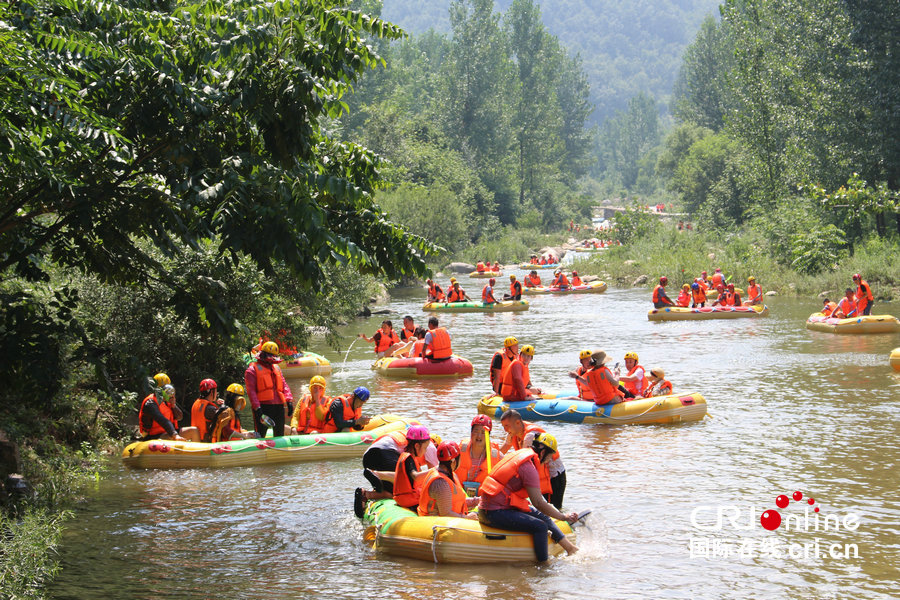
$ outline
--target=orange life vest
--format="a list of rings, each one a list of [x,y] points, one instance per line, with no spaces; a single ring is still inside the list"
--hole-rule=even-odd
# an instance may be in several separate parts
[[[361,408],[353,410],[353,395],[348,393],[337,397],[335,400],[340,400],[343,410],[342,417],[344,421],[354,420],[360,418],[362,410]],[[330,407],[326,414],[325,421],[320,432],[325,433],[337,432],[338,429],[332,417]]]
[[[689,307],[691,300],[691,295],[686,292],[687,291],[682,290],[676,300],[676,305],[680,307]]]
[[[167,402],[158,402],[154,394],[149,394],[142,402],[140,407],[138,416],[140,433],[144,436],[151,435],[160,435],[166,433],[165,428],[154,419],[149,429],[145,429],[144,420],[144,409],[148,401],[155,401],[163,417],[170,421],[173,425],[177,433],[178,427],[173,410]]]
[[[579,392],[579,398],[586,400],[593,400],[594,397],[589,384],[582,383],[580,380],[576,379],[576,385]],[[577,375],[586,378],[586,374],[589,369],[585,369],[583,366],[579,366],[575,371]]]
[[[602,365],[593,368],[587,372],[587,376],[594,398],[595,403],[599,405],[607,404],[618,396],[625,396],[618,387],[614,386],[602,375],[604,371],[610,372],[608,368]]]
[[[522,292],[521,287],[521,283],[517,280],[511,282],[510,287],[510,295],[514,297],[521,296]]]
[[[465,294],[464,290],[460,287],[454,287],[449,290],[447,298],[447,302],[456,302],[463,301]]]
[[[833,302],[834,301],[830,301],[824,305],[822,310],[822,314],[826,316],[830,316],[834,311],[837,307],[837,303]]]
[[[652,386],[652,395],[655,396],[669,395],[673,393],[673,387],[671,383],[667,380],[660,380],[656,385]],[[669,390],[664,393],[660,393],[664,390]],[[647,391],[651,391],[650,390],[649,386]]]
[[[629,391],[636,396],[638,395],[642,395],[648,384],[646,373],[642,380],[640,389],[638,389],[636,382],[628,381],[621,381],[622,385]],[[633,368],[628,371],[627,375],[632,375],[639,368],[643,369],[644,368],[637,364]]]
[[[413,508],[417,506],[419,502],[421,491],[421,483],[416,483],[409,480],[404,465],[407,458],[413,456],[408,452],[401,453],[395,468],[395,477],[393,487],[393,497],[397,505],[407,508]],[[424,457],[413,457],[417,472],[425,463]],[[422,481],[421,478],[416,481]]]
[[[314,402],[311,394],[306,394],[300,401],[298,405],[297,412],[298,417],[296,427],[299,434],[306,434],[313,431],[322,432],[328,419],[328,407],[330,407],[330,402],[328,398],[323,396],[325,400],[326,411],[324,417],[319,418],[316,404]]]
[[[541,286],[541,280],[539,276],[535,275],[531,275],[529,274],[526,278],[526,286],[533,287]]]
[[[869,285],[865,280],[859,280],[858,287],[856,293],[856,297],[861,300],[865,300],[868,302],[872,302],[874,299],[873,294]]]
[[[485,270],[485,264],[482,262],[478,262],[476,266],[476,271],[482,274]]]
[[[486,478],[481,486],[480,492],[482,496],[486,495],[495,496],[502,495],[510,507],[526,512],[530,511],[528,493],[524,486],[515,492],[507,492],[506,486],[518,473],[520,467],[530,461],[539,473],[541,472],[541,465],[537,455],[531,448],[510,452],[503,457],[494,468],[491,474]]]
[[[430,298],[434,301],[442,301],[446,298],[442,289],[439,285],[433,283],[429,287],[428,293]]]
[[[286,404],[286,398],[283,392],[284,386],[284,378],[278,365],[272,364],[267,364],[264,366],[258,360],[255,364],[257,395],[259,402],[263,404]]]
[[[489,303],[493,303],[497,300],[494,298],[491,286],[488,284],[483,287],[482,292],[482,302],[486,304]]]
[[[495,262],[493,266],[493,268],[494,272],[499,273],[500,271],[500,266],[499,262]]]
[[[837,307],[843,314],[844,318],[848,318],[856,315],[857,310],[855,301],[844,297],[838,303]]]
[[[460,481],[482,483],[487,476],[487,461],[483,460],[477,466],[473,465],[470,449],[471,441],[467,438],[461,442],[460,447],[461,451],[459,464],[455,472]],[[495,444],[491,444],[491,448],[492,464],[496,464],[500,457],[499,450]]]
[[[661,284],[657,284],[653,291],[652,296],[652,302],[655,304],[662,302],[664,292],[664,288]]]
[[[501,373],[499,394],[506,400],[523,400],[514,396],[516,392],[513,375],[513,366],[517,363],[521,366],[522,382],[525,387],[530,381],[530,375],[528,366],[523,363],[519,357],[510,362]]]
[[[581,276],[573,276],[572,281],[572,286],[579,286],[583,285],[583,283],[580,277]]]
[[[434,359],[442,359],[449,358],[452,354],[451,341],[448,331],[443,327],[438,327],[430,331],[432,339],[430,350],[430,357]]]
[[[569,283],[568,279],[565,273],[560,273],[554,280],[551,287],[568,287]]]
[[[383,330],[379,330],[376,334],[380,334],[375,344],[375,352],[378,353],[384,352],[394,344],[401,342],[396,334],[392,329],[389,335],[385,334]]]
[[[547,262],[547,259],[544,257],[541,257],[541,258],[538,264],[543,265],[549,264]]]
[[[526,436],[530,433],[537,437],[540,433],[547,433],[543,428],[527,421],[523,421],[524,431],[521,439],[515,436],[512,437],[512,445],[515,450],[522,450],[521,444]],[[550,494],[552,491],[548,466],[544,464],[539,464],[538,471],[540,478],[540,488],[542,494]],[[554,460],[560,457],[559,452],[555,452],[552,457]]]
[[[498,373],[495,376],[495,371],[493,367],[490,370],[490,376],[492,387],[495,391],[498,391],[499,383],[502,379],[502,375],[506,368],[516,357],[511,355],[508,349],[504,348],[503,350],[494,353],[494,357],[501,355],[501,366]],[[492,356],[491,364],[492,366],[494,361]]]
[[[198,429],[201,442],[211,443],[211,439],[213,423],[208,422],[204,414],[207,406],[211,406],[218,408],[217,404],[204,398],[198,398],[192,406],[191,417],[192,426]]]
[[[441,472],[436,466],[430,470],[425,479],[421,487],[421,492],[417,510],[418,516],[443,516],[438,514],[437,504],[436,500],[431,497],[429,491],[430,486],[437,480],[442,479],[448,483],[452,489],[451,504],[451,509],[454,513],[461,514],[466,514],[466,503],[467,497],[464,489],[455,473],[452,473],[452,479]]]
[[[696,290],[692,288],[692,300],[694,304],[701,304],[707,301],[706,291],[702,284],[696,289]]]
[[[407,446],[408,442],[404,432],[400,431],[394,431],[387,433],[380,436],[374,441],[380,440],[385,437],[389,437],[394,440],[394,441],[399,448],[404,448]]]
[[[401,340],[399,341],[407,342],[415,337],[415,327],[409,328],[404,327],[401,331],[401,336],[400,334]]]
[[[713,287],[717,287],[720,285],[725,285],[725,279],[723,273],[715,273],[711,278],[711,282]]]
[[[422,352],[424,348],[425,343],[423,338],[422,340],[417,340],[409,354],[409,357],[413,358],[422,356]]]
[[[748,302],[752,303],[757,300],[761,300],[762,296],[761,291],[761,287],[754,283],[749,285],[747,289],[748,298]]]

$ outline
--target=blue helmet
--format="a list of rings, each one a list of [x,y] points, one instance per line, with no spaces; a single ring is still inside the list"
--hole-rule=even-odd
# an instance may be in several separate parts
[[[365,402],[369,399],[370,395],[369,390],[365,387],[359,386],[354,390],[353,395],[361,400]]]
[[[699,289],[699,284],[696,282],[695,282],[691,284],[691,289],[695,290]]]

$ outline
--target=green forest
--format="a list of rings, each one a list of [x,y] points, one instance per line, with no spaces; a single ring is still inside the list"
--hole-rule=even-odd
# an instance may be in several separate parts
[[[622,265],[631,254],[661,270],[713,249],[779,287],[802,281],[804,293],[859,269],[883,297],[900,296],[900,59],[900,5],[852,0],[728,0],[717,9],[710,2],[559,2],[546,12],[536,0],[385,3],[375,0],[202,2],[32,0],[0,4],[0,358],[8,383],[0,392],[0,444],[14,444],[33,493],[1,495],[0,537],[16,541],[0,557],[0,583],[22,597],[38,597],[55,570],[52,549],[80,483],[100,473],[99,451],[122,446],[139,399],[153,389],[150,376],[164,364],[182,398],[203,377],[232,380],[243,370],[242,356],[264,331],[284,331],[284,342],[303,346],[315,326],[336,342],[335,327],[354,317],[380,283],[414,282],[455,258],[518,261],[546,242],[566,239],[565,224],[589,222],[596,205],[666,203],[695,224],[690,238],[636,209],[621,216],[615,235],[626,245],[610,255]]]

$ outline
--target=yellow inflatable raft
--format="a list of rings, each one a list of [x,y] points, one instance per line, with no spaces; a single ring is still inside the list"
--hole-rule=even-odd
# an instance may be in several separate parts
[[[893,369],[900,372],[900,348],[895,348],[891,353],[889,358],[889,362]]]
[[[806,327],[811,330],[829,333],[846,334],[891,333],[900,332],[900,320],[890,315],[871,315],[842,319],[827,317],[821,313],[814,313],[806,320]]]
[[[526,300],[510,300],[487,304],[480,302],[456,302],[452,303],[430,302],[423,305],[423,311],[428,312],[445,312],[460,313],[483,312],[503,312],[524,311],[529,309],[529,302]]]
[[[376,550],[387,554],[438,563],[481,563],[485,564],[521,562],[534,562],[536,558],[531,534],[501,530],[483,525],[477,520],[449,517],[420,517],[410,510],[400,507],[391,499],[372,501],[367,504],[364,521],[369,527],[364,535],[367,541],[372,542]],[[575,535],[569,523],[556,521],[560,529],[572,542],[576,543]],[[553,556],[565,552],[559,545],[549,540],[549,554]]]
[[[477,278],[485,279],[493,277],[498,277],[502,275],[502,271],[484,271],[480,272],[478,271],[474,271],[469,274],[469,278]]]
[[[312,352],[304,352],[297,356],[286,360],[279,365],[283,373],[286,378],[309,378],[316,375],[329,375],[332,371],[330,361],[323,356]]]
[[[753,306],[739,306],[735,307],[725,306],[706,307],[700,308],[668,307],[659,309],[654,309],[648,312],[648,320],[655,321],[696,320],[727,319],[753,317],[762,317],[768,315],[768,307],[763,305],[755,305]]]
[[[264,464],[278,464],[305,461],[314,461],[358,457],[380,436],[393,431],[406,429],[407,425],[418,421],[404,419],[395,415],[387,414],[373,417],[365,429],[359,431],[287,436],[262,439],[236,440],[212,444],[204,443],[155,440],[132,443],[125,448],[122,454],[124,465],[134,468],[171,468],[228,467]]]

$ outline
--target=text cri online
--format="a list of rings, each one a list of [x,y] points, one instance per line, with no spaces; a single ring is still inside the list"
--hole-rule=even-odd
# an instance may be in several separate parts
[[[728,529],[749,531],[760,527],[760,515],[768,509],[760,510],[748,504],[744,506],[737,505],[699,506],[691,511],[691,523],[694,528],[701,531],[722,531]],[[810,511],[808,506],[802,514],[783,514],[780,529],[784,531],[806,532],[827,531],[855,531],[860,526],[860,516],[853,513],[826,515]]]

